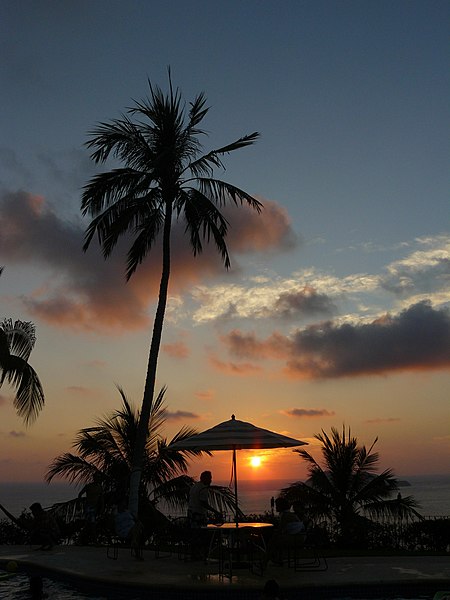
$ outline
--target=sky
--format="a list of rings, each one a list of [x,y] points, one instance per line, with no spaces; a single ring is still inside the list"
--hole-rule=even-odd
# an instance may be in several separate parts
[[[34,322],[37,340],[29,361],[41,379],[47,403],[35,423],[26,427],[13,410],[13,390],[5,383],[0,390],[0,481],[41,480],[55,456],[70,451],[77,431],[120,407],[119,384],[137,407],[141,402],[160,271],[160,254],[156,248],[127,284],[125,280],[125,245],[105,261],[95,243],[83,254],[83,235],[89,221],[79,212],[82,188],[98,170],[84,145],[98,122],[116,119],[148,94],[148,80],[166,90],[168,67],[187,104],[204,90],[210,110],[205,120],[205,152],[257,130],[262,135],[256,144],[225,157],[226,171],[215,174],[252,194],[265,205],[260,216],[244,208],[226,208],[231,269],[226,271],[212,245],[194,260],[184,237],[182,223],[174,224],[172,277],[158,370],[157,390],[166,384],[167,421],[164,432],[169,440],[184,424],[202,431],[234,415],[239,419],[309,442],[308,452],[321,457],[315,434],[346,426],[368,448],[376,438],[381,468],[392,468],[397,475],[450,473],[450,242],[448,188],[449,3],[437,0],[320,1],[143,1],[2,1],[0,8],[0,131],[0,302],[0,317]],[[262,453],[261,467],[250,467],[251,451],[239,453],[239,477],[299,480],[306,476],[305,463],[289,448]],[[216,481],[230,478],[231,453],[223,452],[190,465],[191,476],[211,467]]]

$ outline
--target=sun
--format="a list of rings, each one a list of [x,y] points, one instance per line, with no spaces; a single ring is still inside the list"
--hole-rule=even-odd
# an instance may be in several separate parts
[[[254,456],[250,458],[250,465],[255,468],[260,467],[262,463],[262,461],[261,457],[257,456]]]

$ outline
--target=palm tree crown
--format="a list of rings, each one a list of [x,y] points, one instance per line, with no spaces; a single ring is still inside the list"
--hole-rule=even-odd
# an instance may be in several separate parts
[[[46,475],[47,483],[56,477],[62,477],[73,483],[84,484],[92,480],[95,474],[100,474],[104,490],[113,503],[127,495],[133,450],[137,434],[139,415],[127,398],[125,392],[119,387],[122,403],[121,408],[98,420],[96,426],[80,429],[73,443],[76,453],[65,453],[59,456],[52,462]],[[163,433],[166,417],[166,411],[163,401],[166,389],[162,388],[152,406],[148,431],[140,489],[141,500],[156,502],[161,498],[170,506],[178,508],[186,503],[192,479],[186,475],[189,459],[202,455],[202,451],[194,450],[175,450],[168,447],[171,443],[192,436],[196,430],[183,426],[169,443]],[[224,507],[231,505],[232,499],[230,494],[219,494]]]
[[[95,149],[90,157],[97,163],[103,163],[112,155],[123,163],[124,167],[96,175],[84,188],[81,207],[82,213],[94,217],[86,231],[84,249],[88,248],[96,232],[105,257],[109,256],[121,236],[130,231],[136,237],[128,253],[127,278],[131,276],[150,250],[164,227],[170,225],[172,215],[183,218],[194,256],[203,251],[203,240],[213,239],[227,268],[231,265],[225,239],[229,224],[218,209],[230,200],[236,204],[245,202],[259,212],[263,206],[255,198],[233,185],[213,177],[214,168],[223,168],[221,156],[254,143],[260,135],[256,132],[245,136],[228,145],[203,154],[199,136],[206,134],[198,126],[208,112],[204,93],[199,94],[191,104],[187,116],[178,89],[164,94],[160,88],[150,84],[150,96],[128,110],[128,114],[109,123],[101,123],[92,133],[86,147]]]
[[[33,323],[19,320],[5,319],[0,323],[0,388],[5,380],[16,389],[16,395],[14,401],[14,406],[19,416],[28,424],[34,421],[44,405],[45,400],[42,386],[37,374],[28,362],[29,357],[36,341],[35,328]]]
[[[297,482],[282,491],[291,502],[299,502],[307,514],[315,519],[322,518],[331,519],[336,522],[343,538],[349,537],[353,526],[361,515],[373,517],[388,516],[408,517],[419,516],[414,509],[417,505],[412,496],[392,499],[392,495],[398,490],[398,482],[390,468],[377,475],[378,453],[373,451],[377,438],[368,450],[363,446],[359,446],[356,438],[343,427],[342,434],[335,428],[331,428],[331,437],[324,431],[314,436],[322,445],[323,467],[304,449],[294,449],[308,464],[308,478],[306,482]]]
[[[84,250],[88,248],[96,233],[105,258],[109,256],[119,239],[127,233],[135,237],[128,252],[126,274],[128,280],[150,250],[160,240],[162,248],[162,267],[157,307],[155,316],[137,438],[133,454],[129,506],[131,512],[137,512],[139,483],[147,435],[147,427],[154,394],[158,359],[165,313],[170,275],[172,220],[184,220],[186,233],[194,256],[202,252],[204,243],[213,240],[227,269],[231,264],[225,240],[229,224],[219,209],[229,202],[247,205],[259,212],[263,206],[248,193],[229,183],[213,177],[215,168],[223,168],[221,156],[253,144],[260,135],[255,132],[222,147],[204,154],[199,137],[206,134],[199,126],[209,110],[203,93],[197,95],[187,111],[182,101],[180,91],[172,88],[169,70],[169,92],[165,94],[149,82],[150,94],[148,98],[134,104],[122,118],[100,124],[92,133],[86,147],[93,149],[91,157],[96,163],[104,163],[111,156],[123,164],[121,168],[98,174],[85,186],[81,206],[82,214],[93,218],[86,231]]]

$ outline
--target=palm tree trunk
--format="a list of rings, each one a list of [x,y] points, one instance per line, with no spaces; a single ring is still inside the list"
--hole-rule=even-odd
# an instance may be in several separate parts
[[[128,506],[133,515],[137,515],[139,507],[139,492],[145,448],[148,435],[149,420],[153,401],[156,379],[157,366],[168,293],[168,287],[170,275],[170,242],[172,211],[172,202],[167,200],[163,236],[163,262],[158,301],[153,327],[144,392],[132,460],[130,480],[129,502]]]

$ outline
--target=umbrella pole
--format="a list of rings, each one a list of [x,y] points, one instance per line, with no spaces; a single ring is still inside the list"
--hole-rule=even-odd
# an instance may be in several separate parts
[[[237,469],[236,452],[236,448],[234,445],[233,450],[233,464],[234,480],[234,484],[235,506],[235,522],[237,528],[238,526],[238,496],[237,475]]]

